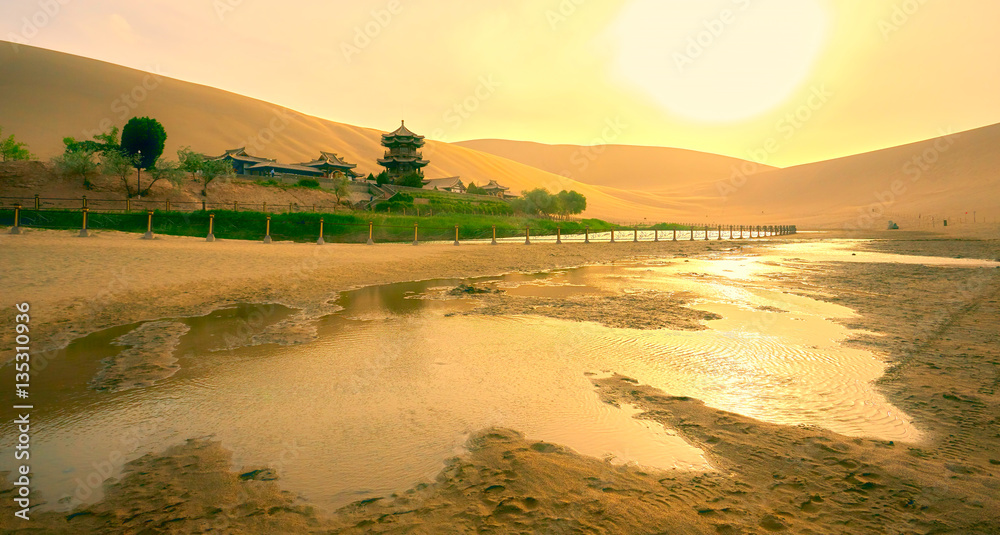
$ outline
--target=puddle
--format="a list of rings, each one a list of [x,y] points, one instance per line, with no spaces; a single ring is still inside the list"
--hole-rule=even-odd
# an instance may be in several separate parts
[[[601,404],[587,374],[622,373],[672,394],[702,399],[711,406],[780,424],[821,426],[843,434],[916,442],[921,436],[905,415],[886,401],[872,385],[887,366],[877,355],[840,345],[852,332],[833,320],[854,315],[849,309],[765,286],[767,274],[788,270],[783,249],[777,255],[710,259],[665,259],[473,280],[478,284],[523,297],[607,296],[635,291],[688,292],[699,297],[692,307],[721,315],[702,331],[615,329],[596,324],[527,316],[463,315],[477,305],[475,298],[448,294],[461,280],[424,281],[364,288],[343,293],[337,303],[343,310],[316,321],[317,340],[299,345],[253,344],[255,336],[296,313],[280,305],[239,305],[196,318],[175,319],[189,327],[174,352],[180,370],[155,385],[105,394],[85,387],[104,359],[124,349],[111,343],[140,325],[115,327],[77,340],[38,377],[32,455],[36,484],[52,506],[67,509],[79,502],[100,499],[100,481],[120,473],[123,462],[193,437],[214,436],[234,452],[234,468],[268,465],[279,471],[282,486],[326,510],[373,496],[385,496],[434,479],[447,458],[460,454],[469,434],[493,425],[514,428],[530,438],[565,445],[585,455],[657,469],[710,470],[701,452],[658,424],[633,418],[634,409]],[[0,454],[10,460],[12,443],[5,437]],[[812,258],[813,251],[791,248],[796,258]],[[817,256],[842,254],[836,250],[815,252]],[[6,423],[0,425],[4,437],[12,436]]]

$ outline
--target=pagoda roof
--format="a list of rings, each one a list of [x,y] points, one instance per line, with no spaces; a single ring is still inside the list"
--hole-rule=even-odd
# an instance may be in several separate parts
[[[317,173],[323,174],[322,172],[313,167],[309,167],[297,164],[283,164],[272,161],[265,161],[249,167],[247,169],[254,170],[272,169],[279,170],[284,170],[304,172]]]
[[[416,157],[393,156],[388,158],[381,158],[377,160],[379,164],[384,166],[387,163],[413,163],[419,166],[424,166],[430,163],[428,160],[423,160]]]
[[[224,154],[212,159],[217,160],[228,158],[248,162],[263,162],[273,161],[275,160],[253,156],[246,153],[246,147],[239,147],[241,148],[226,150]]]
[[[424,189],[446,189],[458,187],[464,189],[466,189],[459,176],[453,177],[424,180]]]
[[[509,188],[501,185],[496,182],[496,180],[490,180],[488,184],[484,186],[481,186],[481,189],[488,190],[501,191],[505,191],[509,190]]]
[[[313,161],[297,164],[299,165],[309,167],[329,167],[342,169],[346,170],[355,168],[358,164],[351,164],[346,162],[333,152],[321,152],[320,157]]]
[[[383,140],[396,137],[406,137],[421,140],[425,137],[414,133],[405,127],[405,120],[401,122],[401,126],[394,131],[388,134],[382,134]]]

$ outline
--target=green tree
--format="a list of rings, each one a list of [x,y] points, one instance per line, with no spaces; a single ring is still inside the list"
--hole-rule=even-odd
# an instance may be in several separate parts
[[[537,188],[533,190],[522,193],[525,201],[527,213],[532,214],[542,214],[549,215],[555,212],[557,208],[556,202],[552,195],[544,188]]]
[[[112,128],[107,132],[94,135],[92,140],[78,141],[72,137],[63,138],[66,152],[86,151],[92,153],[104,153],[111,150],[120,150],[120,144],[118,140],[119,130],[116,126]]]
[[[175,188],[180,187],[184,178],[185,172],[181,167],[179,162],[173,161],[166,161],[162,160],[157,162],[156,166],[149,171],[152,179],[147,187],[140,195],[148,194],[155,183],[161,180],[166,180]]]
[[[138,193],[138,188],[134,191],[129,183],[129,178],[133,170],[136,166],[136,158],[127,155],[121,151],[110,150],[105,152],[101,156],[101,172],[106,175],[114,176],[120,179],[125,189],[126,196],[130,198]]]
[[[349,194],[349,188],[350,180],[346,177],[342,175],[333,177],[332,193],[335,195],[338,205],[341,204],[341,199]]]
[[[121,145],[121,152],[133,161],[138,173],[138,184],[141,191],[141,170],[153,168],[158,158],[162,155],[167,135],[163,127],[157,120],[147,117],[132,117],[122,130]]]
[[[387,171],[384,170],[375,177],[376,184],[380,186],[391,183],[391,179]]]
[[[564,215],[575,214],[579,214],[586,210],[587,203],[585,196],[575,191],[569,191],[563,190],[557,194],[559,202],[560,213]]]
[[[200,172],[205,161],[205,156],[199,153],[194,152],[188,147],[183,147],[177,151],[179,166],[182,171],[190,173],[192,179],[194,179],[199,171]]]
[[[467,193],[472,194],[487,195],[487,192],[482,188],[478,186],[474,183],[470,183],[467,189]]]
[[[203,183],[202,195],[207,197],[207,188],[210,183],[218,177],[227,176],[233,176],[235,172],[230,161],[222,159],[204,160],[201,165],[200,171]]]
[[[86,189],[91,189],[92,185],[89,179],[96,174],[98,165],[94,158],[94,153],[87,151],[79,150],[77,151],[68,151],[61,155],[52,159],[52,161],[57,173],[61,176],[68,178],[73,177],[83,179],[83,184]]]
[[[423,187],[424,178],[420,173],[414,172],[410,172],[397,179],[395,183],[400,186],[419,188]]]
[[[35,158],[27,149],[27,144],[16,140],[13,134],[5,139],[0,140],[0,155],[4,161],[30,160]],[[0,128],[0,133],[2,133],[2,128]]]

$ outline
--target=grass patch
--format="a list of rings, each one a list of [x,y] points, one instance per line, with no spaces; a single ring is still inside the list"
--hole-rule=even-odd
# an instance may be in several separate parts
[[[527,226],[532,235],[554,235],[559,227],[564,235],[582,233],[588,225],[591,232],[606,231],[619,226],[597,219],[587,219],[579,221],[558,221],[534,218],[484,215],[446,214],[421,217],[359,212],[330,214],[310,213],[271,214],[271,239],[304,242],[315,241],[318,237],[320,217],[324,219],[324,239],[331,242],[364,243],[368,237],[368,221],[373,223],[373,238],[378,242],[408,242],[413,240],[414,224],[419,225],[419,240],[454,240],[457,225],[460,240],[490,239],[495,225],[498,238],[523,236]],[[213,232],[218,239],[261,240],[265,234],[266,213],[218,210],[210,212],[177,212],[154,211],[152,231],[156,234],[203,237],[207,235],[210,213],[215,215]],[[88,228],[92,230],[110,230],[137,233],[146,232],[147,216],[145,212],[121,213],[90,212],[88,216]],[[21,225],[27,228],[80,229],[82,222],[81,211],[38,211],[21,209]],[[0,210],[0,225],[13,225],[13,210]]]

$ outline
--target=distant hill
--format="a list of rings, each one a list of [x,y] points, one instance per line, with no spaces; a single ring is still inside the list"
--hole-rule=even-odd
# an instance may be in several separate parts
[[[551,145],[529,142],[493,139],[457,142],[456,145],[504,157],[549,172],[559,174],[587,184],[618,189],[654,192],[669,195],[690,195],[695,188],[729,178],[733,172],[747,162],[739,159],[707,153],[675,148],[620,145],[588,146],[564,145]],[[774,170],[774,167],[753,164],[754,173]]]
[[[722,156],[669,148],[624,146],[584,147],[497,140],[480,140],[453,144],[429,141],[423,155],[432,162],[425,170],[429,178],[460,175],[464,181],[482,184],[493,178],[516,192],[537,187],[578,190],[589,198],[586,215],[615,221],[670,221],[708,223],[795,223],[805,226],[841,228],[850,224],[873,207],[898,213],[955,217],[961,212],[977,210],[982,217],[1000,217],[1000,125],[996,125],[937,140],[785,169],[773,169]],[[200,152],[219,155],[226,149],[247,145],[249,152],[291,163],[312,159],[322,151],[336,152],[363,172],[379,172],[376,159],[381,156],[380,130],[332,122],[241,95],[73,55],[21,45],[0,47],[0,126],[29,144],[30,150],[45,160],[61,152],[63,136],[82,138],[109,125],[122,126],[130,116],[153,116],[163,123],[168,133],[166,155],[171,158],[179,147],[187,145]],[[890,191],[896,180],[906,189],[889,202],[878,201],[879,192]],[[733,180],[733,170],[743,168],[757,173]],[[418,124],[406,125],[418,133],[424,133]],[[385,130],[394,130],[399,124],[387,124]]]

